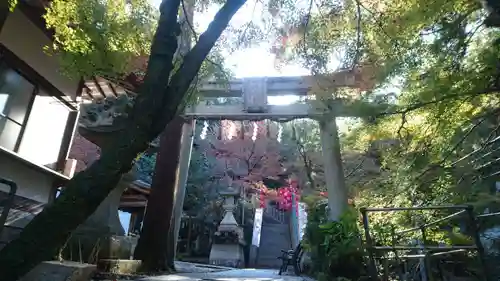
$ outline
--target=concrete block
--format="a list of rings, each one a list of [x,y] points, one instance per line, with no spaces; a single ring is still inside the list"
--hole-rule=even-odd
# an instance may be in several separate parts
[[[111,259],[100,259],[96,267],[102,272],[106,272],[116,274],[132,274],[137,273],[141,265],[141,260],[131,260]]]
[[[238,244],[213,244],[211,250],[209,260],[210,264],[213,265],[229,267],[238,268],[244,267],[244,258],[243,247]]]
[[[47,261],[41,263],[20,279],[17,281],[89,281],[96,270],[96,266],[91,264],[87,264],[68,261],[61,262],[57,261]]]

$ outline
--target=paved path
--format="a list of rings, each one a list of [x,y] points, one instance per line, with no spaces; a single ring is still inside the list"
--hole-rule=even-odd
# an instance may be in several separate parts
[[[161,276],[149,277],[137,280],[140,281],[314,281],[314,280],[306,277],[288,276],[287,275],[281,276],[277,274],[278,270],[260,269],[229,269],[227,270],[221,270],[214,272],[181,273]]]

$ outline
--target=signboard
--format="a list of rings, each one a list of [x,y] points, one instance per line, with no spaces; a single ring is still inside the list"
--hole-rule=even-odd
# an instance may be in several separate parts
[[[245,78],[243,81],[243,86],[242,91],[244,104],[246,112],[251,113],[262,113],[267,112],[267,78],[256,77],[258,78]]]
[[[254,222],[252,240],[252,245],[259,247],[260,243],[261,232],[263,216],[263,208],[257,208],[255,211]]]
[[[299,202],[298,205],[298,222],[299,240],[300,242],[303,238],[307,224],[307,207],[305,203],[303,202]]]

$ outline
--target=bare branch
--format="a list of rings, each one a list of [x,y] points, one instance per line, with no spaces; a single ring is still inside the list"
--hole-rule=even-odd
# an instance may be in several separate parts
[[[367,158],[365,157],[364,157],[361,162],[354,167],[345,177],[345,179],[347,179],[352,176],[358,171],[362,168],[363,165]]]
[[[494,109],[485,114],[481,114],[479,121],[471,127],[453,147],[453,148],[448,151],[441,161],[430,165],[422,172],[415,178],[413,182],[417,181],[430,171],[439,168],[448,170],[454,166],[458,163],[464,160],[478,152],[482,150],[486,147],[500,141],[500,137],[494,138],[496,139],[491,139],[492,133],[488,138],[481,146],[482,147],[470,153],[447,166],[442,166],[446,161],[457,149],[478,126],[485,121],[487,117],[493,113],[500,111],[500,109]],[[429,184],[435,181],[437,177],[432,177],[427,180],[422,182],[417,186],[413,190],[413,192],[427,184]],[[457,184],[460,184],[465,178],[474,174],[478,171],[475,168],[472,173],[462,175]],[[478,180],[477,178],[473,181],[475,182]],[[498,126],[497,128],[492,131],[498,130]]]
[[[500,123],[489,135],[486,140],[481,146],[481,147],[477,149],[455,161],[447,166],[448,167],[450,168],[474,155],[479,152],[481,151],[490,145],[500,140],[500,138],[498,137],[492,140],[493,134],[500,129]],[[482,116],[482,120],[484,121],[486,117],[487,117],[491,114],[500,112],[500,109],[496,109],[487,113]],[[478,160],[476,159],[471,162]]]
[[[242,7],[247,0],[228,0],[224,5],[217,13],[205,32],[200,36],[198,41],[189,53],[187,53],[178,71],[172,75],[169,86],[169,92],[178,93],[183,93],[188,90],[191,83],[198,72],[203,62],[222,33],[229,23],[234,14]],[[162,104],[169,103],[180,104],[180,101],[185,97],[175,95],[171,95],[167,97],[164,97]],[[165,109],[160,115],[162,120],[168,120],[173,117],[171,116],[173,113]]]
[[[195,41],[195,43],[198,43],[198,36],[196,31],[195,30],[193,25],[187,17],[185,19],[186,23],[191,31],[193,37]],[[206,57],[205,60],[214,65],[218,68],[223,72],[225,73],[225,70],[223,66],[215,62],[208,57]],[[181,4],[184,14],[187,14],[187,10],[186,9],[184,0],[182,0],[181,3]]]
[[[313,5],[313,1],[315,0],[310,0],[309,3],[308,11],[305,17],[304,29],[302,42],[304,54],[307,50],[306,41],[307,32],[309,23],[312,16],[311,13]]]
[[[361,28],[362,20],[361,9],[361,5],[360,0],[356,0],[356,14],[357,19],[356,36],[356,52],[351,69],[352,71],[358,65],[360,57],[361,57],[361,47],[362,43],[361,38]]]
[[[402,130],[405,129],[404,126],[407,122],[406,115],[406,113],[402,113],[401,116],[401,123],[397,131],[397,134],[398,136],[401,140],[405,140],[404,139],[402,135]]]
[[[315,181],[312,175],[313,171],[313,165],[311,160],[307,155],[306,149],[305,148],[303,144],[299,139],[296,134],[297,133],[296,129],[294,125],[292,125],[292,131],[299,153],[301,156],[306,171],[306,175],[311,186],[313,189],[315,186]]]
[[[441,167],[446,161],[457,149],[470,135],[474,130],[486,120],[485,117],[483,117],[466,132],[459,141],[455,143],[455,144],[445,155],[439,162],[431,165],[417,176],[414,180],[417,180],[436,167]]]
[[[442,102],[454,99],[466,98],[471,97],[475,97],[481,95],[495,94],[500,92],[500,88],[496,84],[495,86],[487,88],[477,92],[473,92],[465,94],[455,94],[445,95],[439,98],[430,101],[422,102],[411,105],[406,106],[405,108],[399,109],[378,113],[377,117],[399,114],[405,114],[422,108],[428,106]]]

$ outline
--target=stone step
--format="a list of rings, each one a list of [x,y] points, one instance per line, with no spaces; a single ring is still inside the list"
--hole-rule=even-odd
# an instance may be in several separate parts
[[[286,224],[287,222],[286,218],[284,218],[284,221],[282,221],[265,212],[264,211],[263,218],[263,223],[276,224]]]
[[[282,230],[284,231],[289,229],[289,226],[284,224],[269,224],[263,223],[263,227],[266,227],[268,229],[278,230]]]
[[[283,224],[283,222],[279,221],[272,217],[268,215],[264,215],[263,218],[263,223],[274,224]]]
[[[284,224],[271,224],[264,222],[262,226],[261,239],[260,246],[258,254],[257,263],[257,267],[264,268],[279,268],[281,265],[281,260],[277,259],[281,254],[281,250],[289,250],[291,246],[290,234],[288,225]]]
[[[96,270],[96,265],[67,261],[62,262],[56,261],[47,261],[41,263],[34,268],[18,281],[85,281],[89,280]]]

